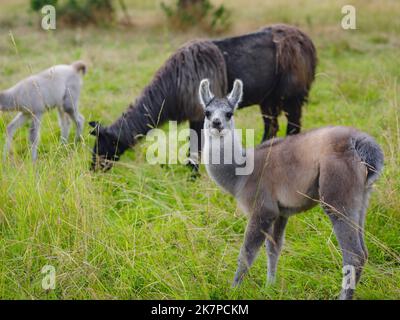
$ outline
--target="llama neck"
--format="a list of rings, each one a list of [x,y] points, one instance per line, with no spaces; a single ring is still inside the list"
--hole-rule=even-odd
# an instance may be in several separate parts
[[[7,111],[13,109],[15,106],[13,95],[8,91],[10,90],[6,90],[2,92],[0,92],[0,110]]]
[[[109,126],[109,130],[116,136],[124,147],[120,151],[124,151],[135,144],[138,138],[145,136],[150,130],[157,127],[165,122],[169,118],[173,119],[172,115],[174,114],[173,109],[174,94],[176,93],[176,89],[170,84],[159,77],[155,77],[151,83],[146,87],[136,101],[130,105],[120,118],[116,120],[113,124]]]
[[[235,196],[239,194],[242,187],[248,176],[242,174],[244,168],[250,160],[250,157],[242,147],[241,141],[235,130],[231,130],[229,133],[222,137],[215,137],[209,133],[209,129],[205,129],[205,138],[204,153],[206,168],[209,174],[214,181],[225,190]]]

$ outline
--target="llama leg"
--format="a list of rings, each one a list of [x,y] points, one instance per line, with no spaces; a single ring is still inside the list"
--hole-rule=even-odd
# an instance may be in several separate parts
[[[360,279],[363,267],[366,261],[366,259],[363,248],[360,242],[358,220],[335,213],[337,212],[332,212],[328,209],[324,209],[328,214],[332,224],[343,255],[343,273],[342,290],[339,298],[342,300],[352,299],[356,285]]]
[[[68,141],[69,134],[70,130],[70,125],[71,123],[70,118],[63,110],[59,109],[58,108],[58,113],[59,123],[61,130],[61,142],[63,143],[67,143]]]
[[[266,237],[266,245],[268,258],[268,262],[267,277],[268,283],[272,284],[276,282],[275,281],[277,266],[282,247],[284,240],[284,234],[285,228],[287,224],[288,218],[280,216],[276,220],[273,225],[272,234]]]
[[[199,164],[201,161],[201,155],[203,139],[202,134],[202,130],[204,126],[204,121],[190,121],[190,135],[189,140],[190,138],[189,145],[190,143],[189,150],[189,157],[188,166],[189,166],[194,170],[192,171],[198,172],[199,168]]]
[[[20,112],[19,112],[15,118],[8,124],[6,131],[6,142],[4,150],[3,159],[6,159],[7,155],[10,151],[13,138],[16,131],[19,128],[26,122],[27,118],[27,117],[24,113]]]
[[[367,207],[368,207],[369,197],[371,191],[369,188],[365,191],[362,206],[359,216],[359,235],[360,243],[362,247],[364,254],[365,260],[369,259],[368,258],[368,250],[365,244],[364,236],[365,228],[365,222]]]
[[[29,137],[31,145],[32,159],[33,162],[36,162],[37,158],[37,150],[39,141],[40,131],[40,127],[42,114],[33,114],[32,117],[32,123],[30,128]]]
[[[291,135],[299,133],[301,129],[301,118],[302,106],[305,100],[303,96],[297,96],[299,97],[295,97],[284,100],[283,104],[283,108],[285,112],[288,121],[286,133],[287,135]]]
[[[267,235],[271,234],[271,229],[274,219],[275,218],[265,218],[265,215],[253,214],[248,223],[245,234],[244,242],[239,253],[238,264],[233,283],[233,287],[239,285],[242,281],[244,276],[247,272],[254,260],[260,248],[265,241]]]
[[[79,104],[78,100],[79,96],[72,91],[68,89],[66,94],[64,98],[63,106],[64,110],[71,118],[75,124],[76,125],[76,129],[75,142],[81,141],[82,139],[82,134],[84,123],[84,118],[79,112]]]
[[[273,100],[274,101],[265,101],[260,104],[260,106],[264,123],[264,132],[262,140],[262,142],[276,136],[279,129],[278,119],[277,119],[279,115],[279,109],[278,104],[277,102]]]
[[[76,129],[75,142],[79,142],[82,138],[83,140],[82,134],[84,123],[84,117],[78,112],[74,110],[67,109],[66,111],[76,125]]]
[[[85,119],[82,114],[78,113],[76,115],[76,119],[75,121],[77,129],[76,134],[75,141],[78,142],[83,140],[82,132],[83,132],[84,123]]]
[[[334,230],[342,252],[343,260],[343,273],[342,290],[340,295],[340,299],[351,299],[354,293],[355,287],[360,278],[366,259],[360,235],[362,235],[360,223],[363,219],[361,216],[363,206],[365,190],[365,168],[361,165],[354,162],[352,158],[340,160],[342,159],[333,159],[325,159],[321,162],[320,167],[319,190],[323,208],[328,215],[333,225]]]

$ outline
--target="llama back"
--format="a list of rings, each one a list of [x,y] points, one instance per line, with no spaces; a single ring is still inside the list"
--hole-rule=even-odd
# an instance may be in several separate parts
[[[367,184],[370,185],[376,181],[382,172],[384,163],[384,157],[382,149],[372,137],[367,134],[352,127],[335,126],[316,129],[299,135],[298,139],[301,139],[302,136],[309,137],[307,150],[315,150],[311,153],[324,155],[325,154],[340,153],[344,154],[349,150],[355,152],[367,169]],[[296,135],[291,139],[296,140]]]
[[[20,81],[15,85],[4,92],[12,103],[8,110],[18,110],[23,111],[28,109],[33,112],[44,111],[46,107],[61,106],[68,90],[73,97],[78,96],[80,92],[80,88],[82,84],[80,73],[83,73],[86,68],[83,63],[79,61],[70,65],[56,65],[51,67],[36,74],[30,76]]]
[[[307,97],[308,92],[314,79],[317,61],[316,50],[310,38],[300,30],[292,26],[280,24],[262,28],[257,32],[213,41],[219,48],[223,54],[227,66],[228,84],[228,90],[236,79],[241,79],[244,84],[243,98],[240,107],[256,104],[265,103],[267,98],[272,105],[282,98],[294,98],[303,102]]]
[[[294,188],[293,191],[300,190],[311,190],[313,184],[317,179],[321,165],[325,165],[327,160],[336,159],[340,156],[343,161],[347,161],[354,164],[354,159],[359,159],[365,166],[367,170],[366,184],[369,185],[376,181],[383,169],[383,153],[380,147],[373,138],[366,134],[351,127],[335,126],[329,127],[329,126],[312,130],[282,139],[271,139],[258,146],[255,151],[255,170],[253,174],[256,181],[261,174],[256,168],[264,168],[265,159],[268,159],[268,166],[265,172],[266,180],[275,182],[270,187],[276,189],[278,185],[282,185],[282,194],[288,194],[287,187]]]

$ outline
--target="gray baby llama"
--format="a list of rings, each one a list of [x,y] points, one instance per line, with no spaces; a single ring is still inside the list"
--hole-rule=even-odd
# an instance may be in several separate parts
[[[70,119],[72,119],[76,126],[76,140],[80,139],[82,133],[84,122],[84,117],[79,113],[78,108],[79,99],[82,82],[82,75],[86,73],[87,68],[85,63],[81,61],[77,61],[69,65],[57,65],[22,80],[12,87],[4,91],[0,92],[0,111],[18,111],[18,115],[8,124],[6,132],[7,135],[4,153],[4,158],[10,151],[12,141],[15,131],[25,123],[28,119],[32,120],[29,136],[32,150],[32,161],[36,161],[37,157],[37,150],[39,139],[39,132],[41,120],[44,112],[52,108],[57,107],[59,116],[59,121],[61,129],[61,139],[64,143],[68,140],[70,125]]]
[[[368,253],[364,241],[364,226],[369,196],[373,184],[379,176],[383,167],[383,154],[378,144],[367,134],[350,127],[325,127],[285,138],[268,140],[254,149],[243,150],[239,136],[234,129],[233,114],[242,96],[242,81],[236,80],[232,91],[227,97],[218,98],[211,94],[209,80],[202,80],[199,91],[200,100],[205,112],[205,120],[204,127],[205,141],[203,153],[207,171],[212,179],[225,190],[233,195],[249,217],[243,244],[239,256],[238,265],[233,284],[239,285],[255,258],[261,246],[265,241],[268,258],[268,282],[274,282],[278,260],[283,243],[285,227],[290,216],[310,209],[319,203],[331,221],[343,255],[343,280],[340,299],[351,299],[356,285],[360,278]],[[253,169],[248,175],[238,174],[249,163]]]

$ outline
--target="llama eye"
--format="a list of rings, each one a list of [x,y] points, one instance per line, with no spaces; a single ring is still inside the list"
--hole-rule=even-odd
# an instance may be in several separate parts
[[[205,110],[205,115],[208,119],[210,117],[211,113],[211,112],[207,110],[206,112]]]
[[[233,113],[232,112],[228,112],[227,111],[226,116],[227,119],[231,119],[233,115]]]

